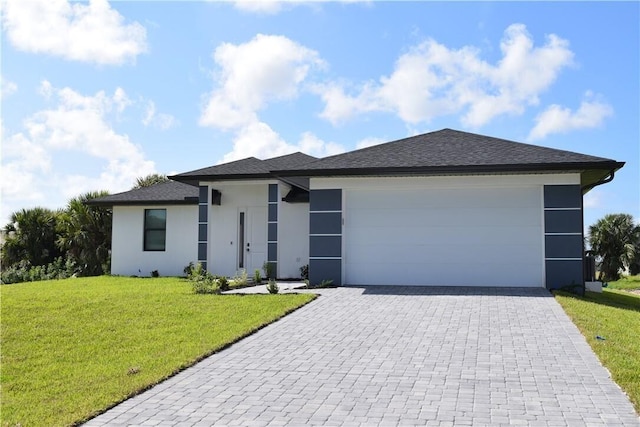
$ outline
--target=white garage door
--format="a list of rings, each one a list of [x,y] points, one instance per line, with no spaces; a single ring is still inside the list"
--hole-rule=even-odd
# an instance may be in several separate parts
[[[351,285],[513,286],[543,287],[543,241],[540,188],[527,188],[384,190],[345,190],[346,210],[344,232],[344,252],[345,283]]]

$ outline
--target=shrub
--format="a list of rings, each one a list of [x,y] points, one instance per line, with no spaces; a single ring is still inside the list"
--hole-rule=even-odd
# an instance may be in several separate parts
[[[159,272],[158,270],[154,270],[150,272],[151,276],[152,277],[156,278],[160,276]]]
[[[220,293],[220,281],[214,277],[211,273],[202,268],[202,263],[198,263],[193,267],[192,267],[188,275],[188,279],[191,283],[194,294],[215,294]]]
[[[269,293],[272,294],[277,294],[279,291],[279,287],[276,281],[272,279],[270,279],[267,284],[266,287]]]
[[[257,284],[261,283],[261,274],[259,269],[256,269],[254,273],[254,282]]]
[[[188,265],[184,267],[183,272],[185,277],[189,278],[193,269],[194,269],[194,262],[189,262],[189,264]]]
[[[247,270],[241,269],[237,275],[233,278],[234,287],[243,287],[247,285],[248,281],[248,276],[246,271]]]
[[[308,280],[309,278],[309,265],[307,264],[300,267],[301,278],[304,280]]]
[[[34,281],[61,279],[68,278],[76,274],[77,266],[71,259],[64,260],[63,257],[56,257],[54,261],[46,265],[40,266],[32,266],[28,260],[23,260],[10,266],[2,271],[0,278],[1,284],[9,284]]]
[[[268,262],[264,262],[263,266],[263,270],[266,278],[269,279],[275,279],[275,265],[272,263]]]
[[[229,290],[229,282],[228,278],[224,276],[221,276],[216,278],[217,281],[220,289],[220,291],[225,291]]]

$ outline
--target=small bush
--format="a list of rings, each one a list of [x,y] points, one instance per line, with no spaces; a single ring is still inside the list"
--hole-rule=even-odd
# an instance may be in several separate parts
[[[213,276],[210,272],[204,270],[201,263],[197,263],[190,271],[188,275],[188,279],[191,283],[194,294],[215,294],[220,293],[220,281]]]
[[[248,281],[248,276],[246,270],[242,269],[241,269],[237,275],[233,278],[233,281],[234,287],[244,287],[247,285]]]
[[[193,269],[195,268],[194,262],[189,262],[189,264],[188,265],[184,267],[183,272],[185,277],[189,278]]]
[[[257,284],[261,283],[262,280],[260,270],[258,269],[256,269],[254,273],[254,282]]]
[[[229,290],[230,286],[229,287],[229,282],[228,278],[224,276],[219,276],[221,277],[217,277],[216,279],[219,285],[219,287],[221,291],[225,291]]]
[[[154,270],[150,272],[151,276],[151,277],[156,278],[160,276],[159,272],[158,270]]]
[[[266,287],[269,293],[272,294],[277,294],[279,291],[279,287],[276,281],[272,279],[270,279],[267,284]]]
[[[263,267],[264,275],[265,273],[265,278],[270,279],[275,279],[275,266],[273,263],[269,262],[264,262]]]
[[[300,267],[301,278],[304,280],[308,280],[309,278],[309,265],[307,264]]]

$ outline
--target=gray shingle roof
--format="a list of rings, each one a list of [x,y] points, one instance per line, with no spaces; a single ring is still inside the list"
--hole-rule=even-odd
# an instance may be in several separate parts
[[[175,175],[169,178],[184,182],[205,179],[224,180],[235,179],[264,178],[269,178],[273,177],[271,171],[276,169],[281,170],[286,170],[292,168],[299,168],[308,163],[317,160],[317,158],[299,152],[264,160],[260,160],[254,157],[244,159],[199,169]]]
[[[532,145],[491,137],[448,129],[424,134],[320,159],[305,165],[299,170],[291,169],[273,172],[286,176],[292,174],[303,174],[310,176],[378,174],[429,173],[458,172],[499,172],[527,170],[566,170],[571,167],[578,169],[591,168],[616,169],[624,165],[613,160],[566,151]]]
[[[112,206],[113,205],[146,205],[159,203],[162,204],[198,204],[198,188],[190,185],[174,181],[170,181],[132,190],[107,196],[90,200],[87,204]]]

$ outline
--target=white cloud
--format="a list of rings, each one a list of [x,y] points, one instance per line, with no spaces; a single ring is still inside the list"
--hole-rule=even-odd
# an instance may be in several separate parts
[[[18,88],[17,84],[4,78],[4,76],[0,75],[0,95],[2,98],[6,98],[14,93],[18,90]]]
[[[324,99],[325,107],[320,116],[337,125],[359,114],[375,111],[393,113],[409,124],[428,122],[435,117],[453,114],[462,114],[462,123],[477,128],[504,114],[522,114],[527,106],[539,104],[538,95],[551,86],[562,69],[572,64],[573,54],[569,48],[568,42],[555,35],[547,36],[544,46],[536,47],[523,24],[513,24],[506,29],[501,44],[502,58],[494,65],[481,59],[479,49],[469,46],[458,49],[451,49],[431,39],[412,48],[396,60],[393,72],[388,76],[381,76],[378,81],[364,82],[348,93],[344,84],[330,83],[323,86],[316,85],[314,90]]]
[[[356,144],[356,149],[360,149],[369,147],[387,142],[384,139],[375,137],[371,137],[360,140]]]
[[[157,113],[155,103],[152,101],[147,101],[144,116],[142,120],[143,125],[148,126],[153,126],[158,128],[162,130],[166,130],[178,125],[178,121],[172,115],[164,113]]]
[[[277,14],[283,9],[283,5],[284,1],[276,0],[261,0],[257,1],[243,0],[234,1],[234,5],[237,9],[242,10],[248,12],[266,14]],[[290,1],[289,1],[285,3],[295,3]]]
[[[77,2],[71,3],[65,0],[30,1],[20,0],[4,0],[2,19],[7,38],[16,49],[34,53],[42,53],[61,57],[70,60],[94,63],[102,65],[119,65],[129,61],[135,61],[136,56],[147,51],[145,28],[137,22],[126,24],[123,15],[111,8],[106,0],[92,0],[87,4]]]
[[[307,77],[312,67],[323,67],[323,62],[316,52],[282,36],[265,35],[259,34],[246,44],[234,45],[226,42],[217,47],[214,53],[214,59],[219,68],[216,78],[216,87],[205,101],[205,107],[200,119],[200,125],[226,129],[236,129],[257,121],[257,112],[266,106],[270,101],[292,99],[298,95],[299,87]]]
[[[582,101],[580,106],[577,111],[573,112],[568,108],[555,104],[550,106],[537,116],[535,120],[536,124],[529,134],[528,139],[532,141],[542,139],[551,134],[560,133],[566,133],[570,131],[582,129],[594,128],[602,126],[605,119],[613,114],[613,109],[609,104],[596,100],[591,100],[592,95],[587,92],[586,99]]]
[[[583,205],[584,208],[597,208],[602,207],[602,193],[597,189],[593,189],[584,196]]]
[[[326,0],[236,0],[232,2],[236,8],[246,12],[262,14],[274,15],[288,8],[300,5],[317,6],[324,2]],[[373,0],[341,0],[340,3],[352,4],[354,3],[370,5]]]
[[[130,102],[124,90],[118,87],[111,96],[102,91],[90,96],[81,94],[67,87],[60,89],[52,87],[47,81],[40,86],[48,89],[55,102],[55,107],[34,113],[24,121],[24,132],[16,133],[8,137],[3,144],[2,169],[2,186],[3,204],[19,207],[20,203],[43,201],[45,192],[47,202],[57,201],[61,204],[71,197],[87,191],[106,189],[113,191],[121,191],[130,188],[136,177],[155,172],[154,163],[146,159],[142,149],[131,141],[127,135],[117,133],[110,124],[110,118],[126,109]],[[84,164],[67,163],[62,166],[56,163],[67,157],[81,158],[84,163],[93,162],[103,166],[90,176],[77,172],[87,170]]]
[[[237,134],[234,140],[233,150],[224,156],[221,162],[222,163],[254,156],[253,157],[264,159],[293,153],[299,151],[313,156],[320,157],[341,153],[345,151],[345,148],[339,144],[332,142],[326,142],[309,132],[303,133],[297,144],[291,144],[286,142],[281,136],[265,123],[261,122],[256,122],[243,127]]]

